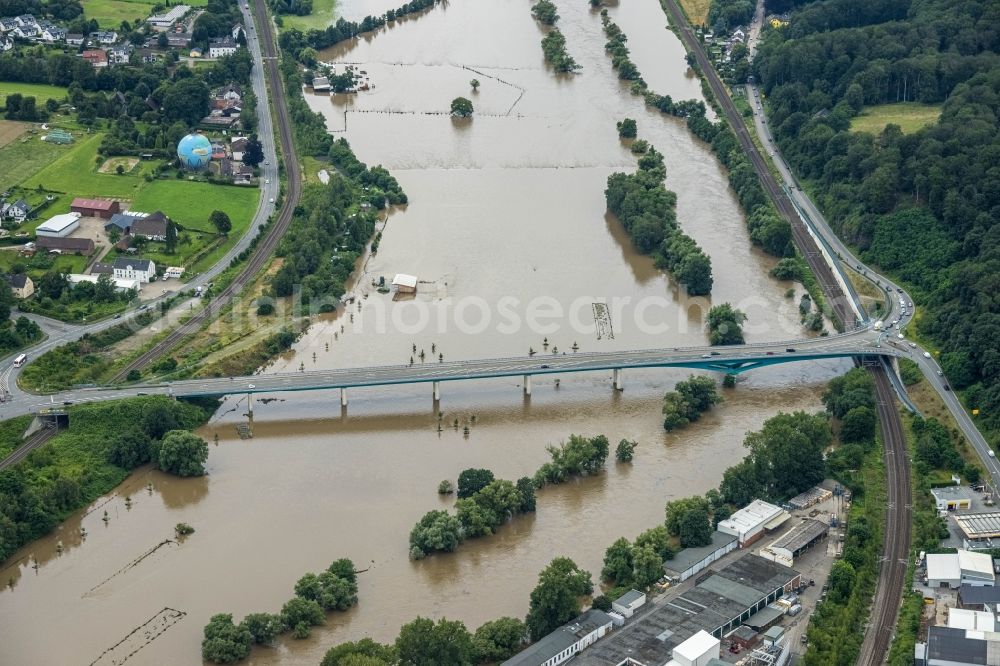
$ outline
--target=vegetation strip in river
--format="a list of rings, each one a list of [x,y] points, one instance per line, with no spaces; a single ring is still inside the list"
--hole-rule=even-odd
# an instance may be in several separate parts
[[[231,614],[214,614],[204,629],[204,639],[202,643],[202,658],[213,663],[233,663],[247,658],[253,645],[272,646],[278,635],[289,631],[295,639],[309,638],[311,627],[323,625],[327,611],[344,611],[357,604],[357,573],[351,560],[342,558],[334,561],[326,570],[317,574],[307,573],[298,580],[294,588],[295,596],[284,604],[279,614],[257,613],[248,614],[240,624],[234,624]]]
[[[279,44],[282,50],[287,52],[295,59],[306,64],[315,62],[317,51],[333,46],[341,42],[381,28],[399,19],[431,8],[442,0],[412,0],[397,8],[388,10],[385,14],[375,16],[367,15],[360,22],[348,21],[341,17],[334,24],[322,29],[309,30],[304,33],[296,28],[282,31],[279,37]],[[293,89],[287,88],[288,93]]]
[[[605,195],[608,209],[618,217],[640,252],[653,255],[657,266],[670,271],[678,283],[685,285],[690,295],[705,295],[710,294],[713,282],[711,261],[694,240],[681,231],[676,220],[676,194],[664,187],[666,171],[662,154],[651,147],[638,159],[638,170],[633,174],[615,173],[608,177]]]

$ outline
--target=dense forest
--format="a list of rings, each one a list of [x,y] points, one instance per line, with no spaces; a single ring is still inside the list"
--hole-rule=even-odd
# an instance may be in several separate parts
[[[997,127],[1000,110],[1000,3],[971,0],[822,0],[794,11],[788,28],[766,30],[753,68],[766,94],[772,127],[786,157],[813,191],[837,232],[861,249],[863,257],[907,281],[924,312],[918,329],[941,347],[940,362],[954,387],[965,390],[968,405],[980,408],[987,425],[1000,428],[1000,302],[996,298],[1000,268],[1000,134]],[[850,131],[851,119],[873,105],[899,102],[941,105],[938,123],[907,134],[891,123],[876,135]]]

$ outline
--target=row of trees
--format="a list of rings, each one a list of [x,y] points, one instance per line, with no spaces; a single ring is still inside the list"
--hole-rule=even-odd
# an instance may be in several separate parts
[[[674,391],[669,392],[664,395],[662,412],[664,416],[664,429],[668,432],[684,426],[699,419],[701,414],[723,400],[718,393],[715,381],[709,377],[692,375],[688,379],[676,383]]]
[[[650,90],[630,57],[626,36],[619,26],[610,20],[606,9],[601,12],[604,31],[608,39],[605,47],[620,78],[632,81],[631,93],[643,96],[646,105],[672,116],[686,118],[689,129],[694,135],[711,145],[718,158],[729,171],[729,180],[745,212],[752,241],[774,256],[791,256],[794,252],[790,225],[777,214],[761,186],[759,180],[724,120],[713,123],[706,118],[706,109],[703,102],[692,100],[675,101],[668,95],[660,95]]]
[[[273,644],[278,635],[290,631],[295,638],[308,638],[312,627],[323,625],[327,611],[344,611],[357,603],[357,577],[353,562],[345,557],[334,561],[326,570],[317,574],[307,573],[297,581],[294,588],[295,596],[284,604],[279,614],[255,613],[247,615],[241,623],[235,624],[231,614],[215,614],[205,627],[202,648],[202,659],[216,663],[234,663],[246,658],[254,644],[268,646]]]
[[[638,159],[638,169],[634,174],[615,173],[608,177],[605,195],[608,209],[618,217],[641,253],[654,255],[657,264],[671,272],[677,281],[685,285],[692,296],[710,294],[713,283],[711,261],[695,241],[681,231],[676,220],[676,194],[664,187],[666,171],[662,154],[651,147]]]
[[[552,461],[543,464],[535,473],[533,477],[534,486],[539,488],[549,484],[558,484],[575,477],[597,474],[602,470],[610,450],[609,442],[606,436],[598,435],[590,438],[571,434],[568,440],[557,446],[550,445],[546,447]]]
[[[333,24],[324,29],[313,29],[304,33],[296,29],[282,30],[279,37],[279,46],[289,53],[295,58],[301,60],[300,54],[305,49],[321,50],[332,46],[345,40],[354,38],[362,34],[382,27],[405,16],[431,8],[440,0],[412,0],[395,9],[389,10],[383,15],[374,16],[368,15],[358,22],[350,21],[340,18]],[[281,4],[290,6],[294,3],[312,2],[309,0],[276,0]]]
[[[541,46],[545,60],[558,72],[572,72],[580,67],[566,49],[566,41],[564,36],[558,28],[553,27],[541,40]]]
[[[504,617],[484,623],[473,633],[468,630],[463,622],[441,619],[436,622],[427,618],[419,617],[402,627],[394,643],[390,645],[381,644],[367,638],[338,645],[328,650],[321,662],[321,666],[393,666],[397,664],[412,666],[436,666],[442,664],[461,666],[500,662],[513,656],[526,642],[526,626],[520,619]]]

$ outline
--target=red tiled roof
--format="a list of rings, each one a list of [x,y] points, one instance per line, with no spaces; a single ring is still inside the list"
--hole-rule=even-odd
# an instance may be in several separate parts
[[[87,208],[97,210],[111,210],[115,202],[111,200],[95,199],[75,198],[72,202],[71,207],[76,207]]]

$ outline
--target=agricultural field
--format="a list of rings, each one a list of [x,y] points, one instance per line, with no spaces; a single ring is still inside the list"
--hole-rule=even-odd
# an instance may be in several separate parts
[[[304,32],[313,29],[322,29],[332,24],[336,18],[334,11],[336,0],[313,0],[313,10],[311,14],[305,16],[285,15],[281,16],[283,29],[297,29]]]
[[[0,120],[0,148],[11,143],[25,133],[30,125],[26,123],[14,121]]]
[[[890,123],[900,126],[903,133],[913,133],[926,126],[935,124],[940,116],[941,112],[941,105],[928,105],[910,102],[879,105],[864,108],[859,116],[855,117],[851,123],[850,131],[878,134]]]
[[[38,171],[72,149],[72,146],[62,146],[40,141],[37,137],[26,135],[16,139],[0,148],[0,191],[5,191],[19,184]]]
[[[159,162],[155,161],[141,162],[139,168],[123,175],[111,173],[100,173],[98,169],[105,161],[97,155],[103,134],[96,134],[88,138],[82,138],[71,146],[64,154],[49,165],[29,178],[22,184],[26,187],[33,188],[40,185],[46,189],[86,197],[112,197],[132,199],[142,187],[148,185],[142,176],[153,171]]]
[[[710,5],[710,0],[680,0],[679,4],[682,10],[693,26],[706,25],[708,21],[708,16]]]
[[[89,19],[96,19],[102,28],[110,28],[117,29],[123,21],[133,22],[138,19],[145,19],[153,13],[153,7],[158,3],[153,0],[82,0],[85,16]],[[184,4],[194,7],[202,7],[207,4],[207,0],[185,0]]]
[[[6,106],[6,97],[11,94],[19,93],[26,97],[31,96],[35,97],[39,108],[42,108],[47,100],[51,98],[60,101],[66,98],[67,89],[63,87],[41,84],[13,82],[6,82],[0,81],[0,106]]]

